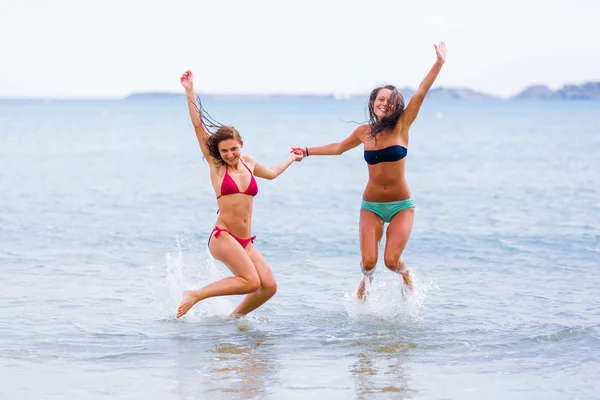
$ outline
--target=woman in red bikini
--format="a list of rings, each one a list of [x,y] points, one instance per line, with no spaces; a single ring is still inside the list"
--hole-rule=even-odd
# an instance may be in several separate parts
[[[275,294],[277,289],[276,282],[266,260],[253,245],[255,237],[251,235],[251,222],[254,196],[258,194],[258,186],[254,176],[271,180],[277,177],[295,161],[301,161],[303,157],[301,150],[294,152],[282,162],[270,168],[258,163],[253,157],[240,155],[243,142],[238,132],[234,127],[221,125],[212,120],[197,103],[193,87],[193,73],[188,70],[182,75],[180,80],[186,92],[189,112],[202,152],[210,167],[210,175],[220,212],[215,226],[210,236],[208,246],[213,257],[226,265],[234,275],[205,286],[198,290],[186,290],[177,312],[177,319],[186,314],[196,303],[209,297],[229,295],[247,295],[232,313],[233,317],[243,316],[261,306]]]

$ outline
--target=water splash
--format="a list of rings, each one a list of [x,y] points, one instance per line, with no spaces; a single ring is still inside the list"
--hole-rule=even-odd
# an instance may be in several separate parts
[[[153,304],[158,318],[162,320],[176,320],[175,316],[177,308],[182,298],[184,290],[194,290],[228,276],[226,267],[219,265],[209,252],[206,243],[195,243],[184,237],[176,237],[176,251],[165,254],[164,265],[159,268],[159,274],[153,274],[154,298]],[[226,317],[235,309],[231,299],[224,297],[217,297],[207,299],[197,304],[183,317],[179,321],[195,322],[208,317]]]
[[[399,322],[411,324],[418,324],[422,322],[424,309],[427,298],[437,288],[432,280],[421,278],[414,267],[410,267],[414,288],[412,292],[405,286],[400,275],[385,271],[375,275],[372,283],[366,285],[366,300],[359,300],[356,295],[356,290],[345,295],[345,308],[350,320],[382,320],[392,322]],[[360,279],[356,286],[360,283]]]

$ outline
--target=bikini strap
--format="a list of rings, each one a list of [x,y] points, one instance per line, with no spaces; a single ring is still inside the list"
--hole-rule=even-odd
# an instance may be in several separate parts
[[[225,173],[222,181],[221,182],[221,188],[222,190],[223,182],[228,174],[228,164],[224,164],[226,165],[226,173]],[[219,194],[221,195],[217,196],[217,201],[221,196],[222,198],[223,194]],[[217,212],[218,214],[218,211]]]
[[[253,176],[253,174],[249,167],[248,167],[244,161],[240,158],[240,160],[242,163],[247,169],[250,172],[251,176],[252,178]]]
[[[213,230],[214,236],[216,238],[218,238],[219,237],[221,232],[228,232],[227,230],[219,228],[220,227],[215,226]]]

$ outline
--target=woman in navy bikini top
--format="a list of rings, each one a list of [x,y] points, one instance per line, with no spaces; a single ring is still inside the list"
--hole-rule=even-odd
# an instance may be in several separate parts
[[[357,293],[359,299],[365,299],[366,283],[372,281],[378,255],[378,246],[384,231],[384,224],[388,222],[384,255],[384,262],[387,268],[401,275],[406,287],[412,292],[413,286],[410,272],[400,257],[409,239],[414,217],[414,205],[405,176],[405,168],[410,127],[416,118],[426,95],[440,72],[446,58],[446,47],[443,41],[435,45],[436,61],[405,108],[403,97],[394,86],[389,85],[376,88],[371,92],[368,104],[370,119],[369,124],[361,125],[347,138],[341,142],[315,147],[293,147],[291,152],[302,151],[304,156],[323,155],[339,155],[363,143],[364,158],[368,166],[369,179],[363,195],[360,213],[360,227],[361,267],[363,274]]]
[[[254,246],[255,236],[251,236],[251,226],[253,199],[258,193],[258,187],[255,176],[273,180],[284,171],[295,161],[301,161],[303,157],[302,151],[297,151],[275,166],[267,167],[256,161],[253,157],[241,155],[242,139],[234,127],[221,125],[207,116],[194,95],[192,71],[185,71],[180,80],[186,92],[189,112],[201,150],[209,165],[211,180],[216,193],[219,210],[218,218],[208,241],[209,250],[214,258],[226,265],[234,275],[205,286],[198,290],[186,290],[177,312],[177,319],[186,314],[196,303],[210,297],[228,295],[247,295],[232,313],[235,317],[245,315],[262,305],[275,294],[277,287],[272,273],[264,258]]]

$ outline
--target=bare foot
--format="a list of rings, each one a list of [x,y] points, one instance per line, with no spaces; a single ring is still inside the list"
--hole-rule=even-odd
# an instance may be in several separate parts
[[[175,317],[179,318],[186,314],[197,302],[196,295],[195,297],[194,291],[190,290],[189,290],[184,291],[184,292],[182,300],[177,311],[177,316]]]
[[[365,282],[364,277],[361,281],[357,290],[357,298],[360,300],[364,300],[365,296]]]
[[[239,319],[245,316],[244,314],[236,313],[235,311],[231,313],[228,317],[234,319]]]
[[[414,288],[412,280],[410,275],[410,271],[411,270],[407,269],[405,271],[401,273],[404,283],[407,287],[412,294],[414,292]]]
[[[357,298],[360,300],[366,300],[366,283],[364,278],[363,278],[357,290]],[[371,283],[373,279],[373,278],[371,275],[370,280]]]

